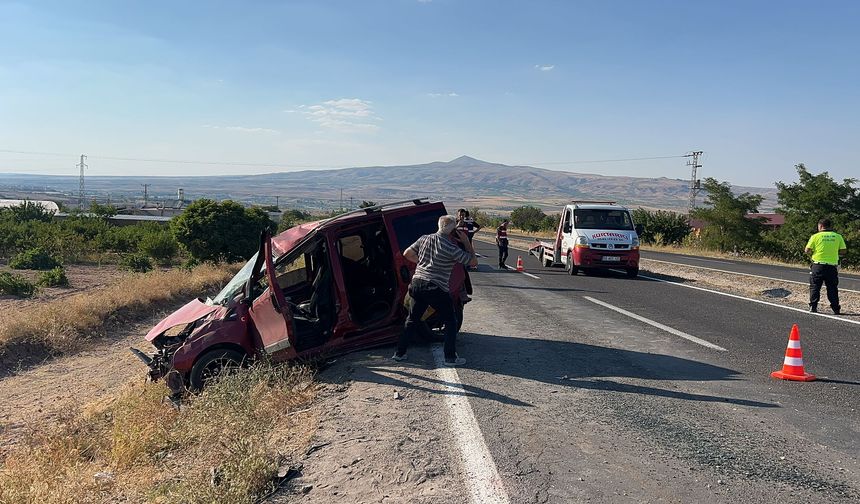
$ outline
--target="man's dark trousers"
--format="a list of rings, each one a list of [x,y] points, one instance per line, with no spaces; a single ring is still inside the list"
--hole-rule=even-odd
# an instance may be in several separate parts
[[[504,239],[498,241],[499,257],[499,265],[503,266],[508,257],[508,240]]]
[[[401,355],[405,354],[416,330],[416,324],[421,323],[421,319],[428,306],[433,307],[445,325],[444,356],[446,360],[452,360],[456,358],[455,342],[458,330],[458,326],[453,307],[453,302],[450,294],[431,282],[421,279],[413,279],[409,287],[409,293],[412,298],[412,302],[407,319],[405,323],[404,330],[399,339],[396,354]]]
[[[817,307],[820,299],[820,293],[822,284],[826,285],[827,295],[828,300],[832,309],[836,311],[840,310],[838,291],[838,271],[836,265],[818,264],[812,264],[810,275],[810,298],[809,303],[811,307]]]

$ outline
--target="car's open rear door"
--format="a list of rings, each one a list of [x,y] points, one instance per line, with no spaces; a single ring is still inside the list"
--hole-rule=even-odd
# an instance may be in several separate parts
[[[278,285],[273,260],[271,238],[267,235],[262,241],[260,252],[265,259],[265,271],[268,287],[263,294],[254,300],[250,309],[250,315],[260,336],[265,353],[271,354],[295,346],[292,316],[285,297]]]

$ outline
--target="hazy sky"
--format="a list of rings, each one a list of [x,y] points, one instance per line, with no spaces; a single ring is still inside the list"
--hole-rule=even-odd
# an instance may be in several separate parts
[[[374,0],[257,2],[178,1],[0,2],[0,149],[60,153],[63,157],[0,152],[0,172],[75,174],[75,154],[88,153],[91,174],[202,175],[220,173],[255,173],[313,167],[407,164],[451,159],[463,154],[501,163],[540,163],[679,155],[696,148],[705,151],[703,175],[748,185],[770,186],[774,180],[794,180],[793,164],[804,162],[814,171],[827,170],[839,178],[860,175],[857,156],[860,133],[860,1],[588,1]],[[636,162],[589,164],[542,164],[548,168],[621,175],[689,177],[683,158]],[[278,164],[284,168],[129,162],[101,159],[97,156]]]

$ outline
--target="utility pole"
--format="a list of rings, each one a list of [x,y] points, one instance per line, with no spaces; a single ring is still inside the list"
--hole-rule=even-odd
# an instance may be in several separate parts
[[[87,166],[85,163],[86,155],[81,154],[80,159],[80,163],[76,166],[80,168],[79,189],[79,208],[81,211],[84,207],[85,181],[84,176],[85,169]]]
[[[143,186],[144,190],[144,203],[143,208],[147,208],[146,207],[148,203],[148,187],[152,184],[140,184]]]
[[[355,208],[354,205],[354,199],[351,195],[350,200],[350,204],[349,209],[351,210]]]
[[[698,169],[703,166],[698,162],[699,158],[703,153],[703,151],[692,151],[684,156],[692,159],[687,161],[687,166],[691,166],[691,177],[689,189],[689,211],[691,211],[695,208],[697,195],[701,189],[700,181],[698,178]]]
[[[340,192],[340,210],[342,213],[344,209],[343,204],[343,190],[341,187]]]

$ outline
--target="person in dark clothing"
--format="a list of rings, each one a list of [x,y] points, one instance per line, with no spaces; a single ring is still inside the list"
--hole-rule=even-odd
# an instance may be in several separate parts
[[[409,287],[409,291],[412,301],[402,334],[399,339],[396,352],[392,358],[397,361],[405,360],[408,346],[421,319],[428,306],[434,308],[445,324],[444,361],[445,366],[457,366],[465,363],[465,359],[458,357],[455,350],[458,327],[452,299],[449,292],[449,284],[451,272],[457,263],[472,266],[477,265],[477,258],[466,234],[456,230],[456,219],[451,215],[439,217],[437,233],[422,236],[403,253],[407,260],[418,263]],[[457,243],[463,244],[466,250],[460,248]]]
[[[508,257],[508,243],[507,228],[509,223],[509,219],[504,219],[501,225],[497,227],[496,234],[496,242],[499,252],[499,267],[502,269],[507,269],[505,262]]]
[[[839,315],[841,311],[838,293],[838,267],[839,259],[847,253],[847,247],[843,237],[831,230],[831,221],[827,219],[821,219],[818,224],[818,233],[812,235],[805,248],[805,253],[811,256],[810,277],[810,296],[809,303],[811,312],[816,313],[822,284],[826,285],[828,301],[834,314]]]

